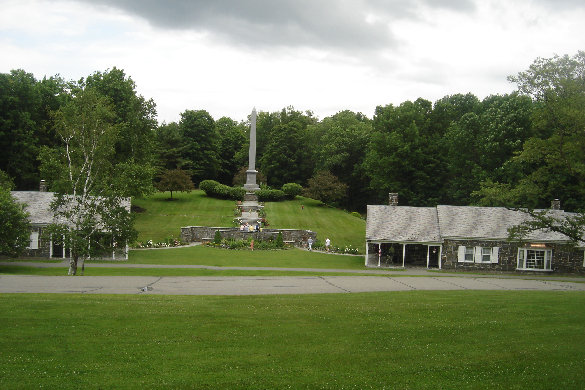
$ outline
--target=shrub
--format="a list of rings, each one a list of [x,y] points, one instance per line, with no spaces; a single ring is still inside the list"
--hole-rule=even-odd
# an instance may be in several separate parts
[[[222,240],[222,237],[220,232],[218,231],[220,230],[216,230],[215,233],[213,242],[215,243],[213,244],[220,244]]]
[[[199,188],[205,192],[209,196],[220,183],[214,180],[204,180],[199,184]]]
[[[287,183],[282,186],[282,190],[286,195],[287,198],[293,200],[297,195],[301,195],[303,188],[302,186],[296,183]]]
[[[262,202],[270,201],[274,201],[276,202],[284,200],[286,197],[285,193],[281,190],[267,189],[262,189],[256,192],[259,201],[264,201]]]
[[[200,183],[199,188],[205,192],[207,196],[220,199],[243,200],[245,193],[245,189],[240,187],[230,187],[213,180],[205,180]]]
[[[277,237],[276,240],[276,247],[278,248],[282,248],[284,247],[284,243],[282,233],[283,232],[279,232]]]

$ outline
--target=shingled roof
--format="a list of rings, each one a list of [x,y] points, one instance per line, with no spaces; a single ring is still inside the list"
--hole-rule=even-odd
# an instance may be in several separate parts
[[[28,213],[31,224],[36,225],[46,225],[57,222],[55,219],[53,210],[51,208],[51,204],[55,198],[54,192],[24,191],[11,191],[11,195],[15,198],[17,202],[25,205],[24,210]],[[121,205],[130,212],[131,202],[130,198],[124,198]]]
[[[505,240],[508,236],[508,228],[519,224],[529,219],[529,215],[520,211],[499,207],[446,206],[442,205],[435,207],[418,207],[377,205],[367,207],[366,241],[379,241],[409,243],[432,243],[441,242],[445,239],[466,239]],[[529,234],[526,239],[533,241],[562,242],[568,242],[569,238],[559,233],[543,230],[539,230]],[[562,218],[573,214],[558,210],[546,210]]]
[[[377,240],[393,242],[440,242],[441,238],[436,208],[425,207],[390,206],[376,205],[367,205],[366,240]]]

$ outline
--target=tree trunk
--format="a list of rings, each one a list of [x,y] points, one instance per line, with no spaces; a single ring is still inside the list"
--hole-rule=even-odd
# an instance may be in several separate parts
[[[70,260],[68,275],[76,275],[77,271],[77,267],[78,257],[76,256],[72,256]]]
[[[84,275],[85,261],[85,257],[82,258],[81,267],[81,273],[82,277]]]

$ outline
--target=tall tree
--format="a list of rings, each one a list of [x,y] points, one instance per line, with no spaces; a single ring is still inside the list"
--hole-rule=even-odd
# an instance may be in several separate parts
[[[223,117],[215,122],[215,128],[219,138],[219,145],[218,149],[220,164],[218,176],[218,181],[223,184],[230,185],[239,168],[244,165],[247,160],[248,149],[244,147],[250,143],[247,141],[246,128],[244,124],[239,124],[235,121],[227,117]]]
[[[369,143],[364,164],[367,173],[371,180],[370,189],[376,194],[378,203],[386,201],[389,192],[398,192],[402,203],[415,206],[436,205],[441,195],[441,174],[440,155],[436,150],[436,145],[431,144],[428,131],[431,103],[423,99],[418,99],[414,102],[407,101],[396,107],[389,105],[384,107],[378,106],[373,121],[374,131]]]
[[[105,249],[113,250],[120,244],[136,238],[136,234],[124,195],[123,183],[125,178],[117,176],[122,172],[118,168],[115,150],[120,136],[119,129],[115,124],[115,115],[110,101],[93,88],[76,88],[73,92],[73,99],[58,110],[55,114],[55,130],[63,145],[55,148],[44,147],[41,154],[41,171],[50,179],[52,188],[56,193],[56,199],[52,206],[57,220],[46,230],[56,237],[63,237],[65,246],[70,249],[71,257],[69,275],[76,275],[79,258],[84,258]]]
[[[29,245],[30,223],[28,217],[23,208],[23,205],[19,204],[11,195],[10,191],[13,185],[10,179],[4,172],[0,170],[0,255],[11,256],[18,256]]]
[[[314,170],[314,159],[311,153],[310,142],[307,126],[317,122],[310,112],[303,113],[291,107],[287,107],[278,114],[266,115],[259,115],[261,131],[257,131],[257,139],[261,140],[262,147],[257,149],[258,162],[259,170],[266,175],[269,185],[280,188],[285,183],[295,182],[302,185],[310,178]]]
[[[350,111],[342,111],[330,117],[325,118],[317,124],[308,127],[309,135],[314,137],[314,141],[310,143],[316,157],[316,169],[330,172],[348,186],[347,197],[341,201],[342,206],[348,209],[364,211],[369,197],[369,180],[364,171],[363,163],[365,158],[365,153],[372,130],[371,121],[361,114],[357,114]]]
[[[215,121],[207,111],[203,110],[186,110],[181,115],[179,126],[186,141],[185,157],[191,162],[192,179],[195,184],[208,179],[215,180],[218,175],[220,167],[220,162],[218,150],[219,142],[219,138],[215,128]]]
[[[152,181],[155,174],[157,161],[155,150],[155,130],[157,126],[156,115],[156,105],[152,99],[147,100],[136,92],[136,85],[132,79],[126,76],[124,71],[115,67],[104,72],[96,72],[89,76],[81,84],[108,98],[111,103],[114,116],[113,123],[118,129],[118,135],[115,145],[115,153],[113,157],[117,163],[124,163],[117,168],[122,170],[121,175],[126,176],[128,186],[124,191],[127,196],[139,196],[147,194],[153,190]]]

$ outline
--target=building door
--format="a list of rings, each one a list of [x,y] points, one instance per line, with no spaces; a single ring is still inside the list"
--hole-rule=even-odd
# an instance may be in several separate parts
[[[439,263],[440,247],[438,246],[428,246],[428,268],[439,268]]]

